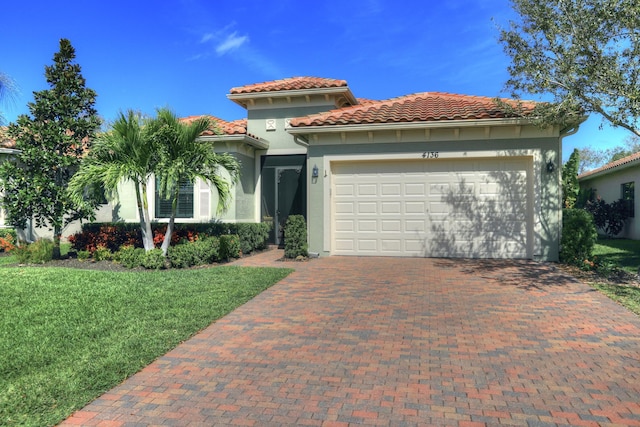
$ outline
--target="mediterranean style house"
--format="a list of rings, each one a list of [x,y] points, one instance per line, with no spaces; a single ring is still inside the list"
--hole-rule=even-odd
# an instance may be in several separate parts
[[[640,239],[640,222],[635,219],[635,212],[640,212],[639,207],[635,198],[635,182],[640,180],[640,153],[635,153],[616,161],[611,162],[599,168],[584,173],[579,175],[578,179],[581,191],[589,191],[591,196],[595,198],[600,198],[606,202],[611,203],[620,199],[625,200],[629,206],[630,218],[627,219],[624,229],[617,237],[623,237],[637,240]]]
[[[215,213],[217,196],[205,181],[183,186],[178,207],[178,222],[268,222],[274,225],[270,243],[282,244],[282,228],[289,214],[302,214],[307,220],[310,252],[321,255],[504,258],[558,260],[561,223],[560,165],[562,136],[575,132],[578,128],[536,127],[526,120],[508,117],[491,98],[435,92],[420,93],[379,101],[356,98],[345,80],[310,77],[296,77],[232,88],[226,97],[246,109],[246,118],[230,122],[212,117],[221,132],[203,134],[200,139],[213,143],[215,151],[233,153],[243,168],[230,209],[218,218]],[[98,221],[137,221],[134,194],[124,184],[118,204],[102,206]],[[168,206],[155,195],[149,202],[156,221],[166,221]]]

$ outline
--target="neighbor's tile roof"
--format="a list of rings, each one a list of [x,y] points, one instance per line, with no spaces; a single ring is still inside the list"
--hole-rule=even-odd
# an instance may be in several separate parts
[[[438,92],[424,92],[381,101],[359,100],[360,104],[326,112],[293,119],[290,125],[294,127],[364,124],[391,123],[454,120],[504,118],[508,116],[496,105],[494,98],[453,94]],[[534,108],[534,103],[524,101],[522,105],[525,112],[530,112]]]
[[[338,87],[347,87],[347,82],[343,80],[313,77],[293,77],[290,78],[253,84],[232,88],[229,94],[243,94],[280,91],[295,90],[316,89]]]
[[[205,116],[210,119],[224,135],[247,135],[247,118],[232,121],[228,121],[209,115],[200,115],[198,116],[191,116],[179,119],[182,121],[187,122],[191,122]],[[201,135],[210,136],[218,134],[211,130],[207,130]]]
[[[9,137],[5,132],[9,129],[5,126],[1,126],[3,127],[0,127],[0,148],[6,148],[11,149],[15,148],[15,141]]]
[[[638,152],[613,162],[611,162],[601,167],[584,173],[578,176],[578,179],[582,179],[598,174],[610,171],[614,169],[640,161],[640,152]]]

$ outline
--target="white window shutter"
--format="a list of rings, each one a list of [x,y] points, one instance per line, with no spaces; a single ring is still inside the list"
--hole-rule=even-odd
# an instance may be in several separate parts
[[[210,188],[207,182],[203,180],[200,180],[199,185],[199,190],[200,198],[199,196],[200,206],[200,217],[203,219],[210,220],[210,197],[211,195]]]

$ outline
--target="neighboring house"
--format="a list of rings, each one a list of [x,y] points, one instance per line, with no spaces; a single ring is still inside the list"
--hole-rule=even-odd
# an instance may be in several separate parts
[[[560,165],[562,137],[578,129],[562,129],[558,126],[542,129],[522,120],[506,117],[491,98],[432,92],[420,93],[382,101],[360,100],[353,95],[346,81],[311,77],[298,77],[232,88],[227,97],[247,110],[247,119],[230,122],[217,119],[222,135],[204,134],[202,140],[213,142],[216,151],[233,153],[242,164],[242,174],[231,208],[219,219],[215,214],[216,198],[204,181],[185,187],[180,201],[179,214],[181,222],[218,220],[236,222],[269,222],[275,225],[270,242],[282,244],[282,225],[290,214],[302,214],[308,219],[309,251],[323,255],[509,258],[557,260],[561,225]],[[137,220],[133,192],[126,190],[117,208],[118,217],[128,221]],[[162,221],[168,213],[162,201],[155,197],[150,202],[152,215]]]
[[[626,200],[630,208],[631,216],[627,221],[623,231],[616,237],[621,237],[633,239],[640,239],[640,221],[637,220],[635,213],[640,212],[638,202],[635,197],[635,183],[640,181],[640,153],[636,153],[610,163],[591,171],[586,172],[578,176],[580,187],[582,191],[591,191],[591,198],[600,198],[606,202],[611,203],[619,199]]]

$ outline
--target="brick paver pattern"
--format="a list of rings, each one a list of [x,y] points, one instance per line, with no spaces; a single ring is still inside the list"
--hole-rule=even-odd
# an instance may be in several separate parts
[[[179,426],[272,426],[295,425],[324,426],[372,425],[393,426],[640,426],[640,319],[590,287],[561,273],[553,265],[520,261],[330,257],[301,262],[278,262],[282,252],[274,250],[238,261],[237,265],[268,265],[293,268],[297,271],[71,416],[63,425],[104,426],[174,425]]]

